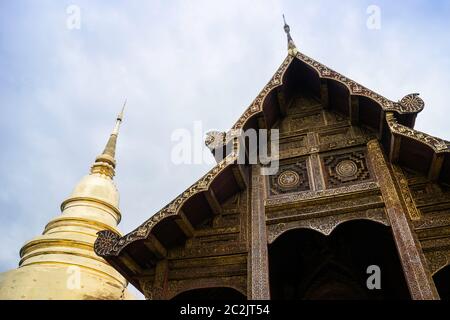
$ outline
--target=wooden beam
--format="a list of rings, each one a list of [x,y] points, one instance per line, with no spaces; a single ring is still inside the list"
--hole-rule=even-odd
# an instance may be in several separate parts
[[[323,109],[328,109],[329,105],[329,99],[328,84],[328,80],[326,79],[321,79],[320,93],[321,95],[321,102]]]
[[[157,262],[155,269],[155,272],[153,281],[149,281],[149,285],[143,287],[143,292],[146,298],[152,300],[164,300],[168,298],[168,283],[169,267],[168,260],[164,259]]]
[[[349,112],[351,123],[352,125],[356,125],[359,124],[359,98],[355,96],[350,96],[349,107]]]
[[[120,261],[132,272],[135,274],[140,274],[142,273],[142,269],[129,254],[124,252],[119,256]]]
[[[247,188],[248,184],[248,176],[245,172],[244,168],[242,164],[237,164],[233,166],[232,171],[235,178],[241,190],[245,190]]]
[[[433,182],[437,181],[440,175],[441,171],[444,161],[444,154],[438,154],[434,153],[428,173],[428,179]]]
[[[398,159],[399,159],[401,142],[401,137],[397,135],[393,134],[391,134],[391,140],[389,154],[389,158],[390,162],[394,164],[397,163]]]
[[[165,247],[161,243],[151,232],[148,237],[144,240],[144,244],[150,251],[154,253],[157,258],[160,259],[165,258],[167,255],[167,251]]]
[[[183,211],[180,211],[175,221],[179,228],[180,228],[187,238],[189,238],[193,237],[195,230]]]
[[[223,210],[222,207],[217,199],[215,194],[212,188],[210,188],[205,192],[205,196],[214,214],[215,215],[219,215],[221,214]]]

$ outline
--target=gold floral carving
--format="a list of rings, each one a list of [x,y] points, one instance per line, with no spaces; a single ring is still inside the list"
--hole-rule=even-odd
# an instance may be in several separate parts
[[[393,165],[393,170],[395,178],[399,185],[403,199],[407,208],[408,213],[412,221],[413,220],[420,220],[420,217],[421,219],[420,213],[415,204],[408,185],[408,182],[403,173],[401,168],[399,166]]]
[[[411,128],[405,126],[398,123],[393,113],[387,113],[386,116],[387,123],[392,133],[412,139],[420,142],[428,146],[437,153],[450,152],[449,147],[450,143],[441,139],[434,137]]]
[[[265,204],[267,206],[274,206],[299,201],[316,199],[320,198],[336,196],[337,195],[353,193],[370,190],[374,190],[378,189],[378,184],[375,182],[366,182],[342,187],[333,189],[329,189],[316,191],[308,191],[297,193],[290,194],[286,196],[279,196],[266,199]]]

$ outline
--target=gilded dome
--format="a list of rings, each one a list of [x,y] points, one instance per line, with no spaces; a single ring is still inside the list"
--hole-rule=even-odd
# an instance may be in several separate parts
[[[119,207],[119,193],[115,184],[112,179],[105,175],[96,173],[85,176],[81,179],[74,189],[70,197],[71,198],[93,198],[98,200],[103,201],[117,208]]]

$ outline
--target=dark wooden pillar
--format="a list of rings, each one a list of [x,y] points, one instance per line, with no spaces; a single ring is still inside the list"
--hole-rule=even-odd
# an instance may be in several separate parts
[[[143,286],[144,292],[146,299],[153,300],[164,300],[168,298],[167,291],[168,269],[168,260],[160,260],[157,264],[155,269],[155,273],[153,281],[151,282],[144,281],[144,285]]]
[[[368,156],[370,160],[382,194],[385,203],[388,220],[390,222],[402,266],[412,299],[417,300],[431,300],[440,299],[430,273],[422,250],[419,241],[413,232],[405,210],[402,205],[401,199],[401,195],[397,190],[388,164],[385,159],[384,154],[378,141],[375,139],[368,142]]]
[[[264,187],[265,177],[261,175],[259,166],[253,165],[252,169],[251,188],[251,198],[249,238],[248,275],[248,285],[247,296],[249,300],[265,300],[270,299],[270,294],[268,268],[268,248],[266,224],[264,205],[265,191]]]

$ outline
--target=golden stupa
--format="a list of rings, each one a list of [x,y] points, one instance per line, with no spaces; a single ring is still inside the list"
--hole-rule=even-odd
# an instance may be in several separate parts
[[[17,269],[0,274],[0,300],[5,299],[75,300],[86,299],[134,299],[127,289],[128,282],[103,259],[95,254],[93,248],[98,231],[106,229],[119,233],[117,226],[121,219],[119,208],[119,193],[113,181],[116,163],[115,158],[116,143],[123,116],[123,111],[118,115],[115,127],[102,154],[96,158],[89,175],[83,177],[74,189],[70,197],[61,204],[61,214],[50,221],[46,226],[42,235],[30,240],[21,248],[20,253],[21,260]]]

